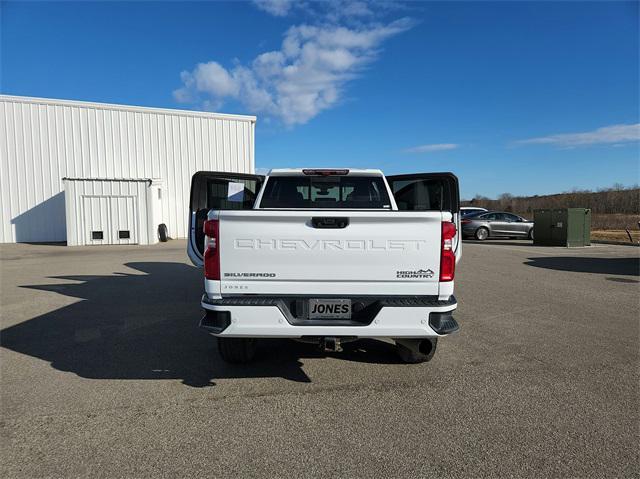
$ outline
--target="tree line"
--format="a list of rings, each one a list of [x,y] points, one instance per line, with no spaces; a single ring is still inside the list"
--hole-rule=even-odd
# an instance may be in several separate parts
[[[496,199],[491,199],[477,194],[472,200],[465,200],[461,202],[462,206],[474,206],[481,207],[491,210],[498,210],[531,215],[535,209],[563,208],[578,207],[591,209],[593,214],[613,214],[640,215],[640,189],[637,185],[626,187],[617,184],[612,187],[600,189],[596,191],[586,190],[576,190],[559,194],[527,196],[515,196],[509,193],[503,193]]]

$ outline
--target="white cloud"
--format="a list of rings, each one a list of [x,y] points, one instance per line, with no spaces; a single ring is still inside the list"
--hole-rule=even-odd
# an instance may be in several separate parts
[[[400,2],[381,0],[373,2],[358,0],[324,0],[320,1],[286,0],[253,0],[253,2],[259,9],[276,17],[284,17],[295,12],[296,13],[318,18],[323,17],[325,21],[335,22],[341,19],[348,20],[357,20],[358,18],[373,17],[379,12],[404,9]]]
[[[335,106],[341,100],[347,83],[357,77],[378,55],[381,44],[387,39],[411,28],[414,22],[406,17],[387,24],[374,23],[365,26],[351,27],[330,24],[320,26],[304,24],[290,27],[285,35],[280,49],[260,54],[248,65],[238,64],[228,69],[214,61],[199,64],[191,71],[181,73],[182,87],[173,92],[176,101],[219,107],[228,99],[238,100],[250,113],[262,114],[279,119],[286,125],[304,124],[321,112]]]
[[[212,62],[198,64],[191,74],[184,74],[182,78],[184,82],[195,86],[198,91],[209,93],[213,96],[232,96],[238,94],[238,86],[234,80],[229,74],[226,69],[216,62]]]
[[[424,153],[440,151],[452,150],[458,148],[459,146],[458,144],[448,143],[441,144],[429,144],[412,147],[402,150],[406,153]]]
[[[640,141],[640,123],[636,124],[622,124],[603,127],[589,132],[558,134],[517,141],[516,143],[521,145],[532,144],[550,144],[568,148],[600,144],[612,144],[616,145],[627,142]]]
[[[283,17],[287,15],[290,11],[293,5],[293,0],[254,0],[254,4],[260,9],[274,16]]]
[[[372,11],[367,3],[363,1],[351,1],[349,2],[342,2],[342,5],[339,5],[338,8],[346,16],[361,16],[365,17],[373,15],[373,11]]]

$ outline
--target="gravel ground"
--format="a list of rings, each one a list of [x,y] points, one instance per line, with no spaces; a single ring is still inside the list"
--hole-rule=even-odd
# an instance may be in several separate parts
[[[440,341],[434,360],[422,365],[398,364],[391,344],[364,340],[340,354],[320,354],[310,346],[284,341],[265,343],[258,363],[244,368],[219,362],[214,340],[195,326],[200,316],[201,273],[187,263],[184,241],[145,247],[98,247],[72,248],[50,245],[0,245],[1,301],[1,477],[230,477],[418,477],[433,476],[588,477],[640,477],[639,364],[640,273],[637,247],[602,245],[579,249],[533,247],[526,242],[500,241],[466,244],[457,276],[459,334]]]

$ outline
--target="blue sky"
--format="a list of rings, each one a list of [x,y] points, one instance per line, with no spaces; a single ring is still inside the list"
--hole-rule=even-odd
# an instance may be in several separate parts
[[[453,171],[460,177],[462,195],[539,194],[640,182],[639,118],[638,3],[608,2],[459,2],[369,3],[350,1],[314,3],[281,0],[262,2],[88,2],[2,2],[1,92],[9,94],[176,108],[203,109],[257,115],[256,158],[257,167],[328,166],[379,167],[389,174],[430,171]]]

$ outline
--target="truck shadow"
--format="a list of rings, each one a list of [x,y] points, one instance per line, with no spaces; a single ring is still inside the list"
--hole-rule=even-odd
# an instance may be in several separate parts
[[[554,270],[613,275],[640,276],[640,258],[636,257],[623,257],[609,258],[580,256],[576,257],[548,257],[537,257],[529,258],[529,261],[524,262],[525,265]]]
[[[0,345],[8,349],[47,361],[55,369],[74,373],[81,377],[96,379],[131,379],[140,380],[179,379],[187,386],[200,387],[215,385],[215,380],[225,378],[278,377],[300,382],[311,382],[302,368],[301,358],[323,356],[313,346],[278,340],[273,345],[263,344],[258,362],[247,366],[228,365],[219,359],[215,339],[198,327],[201,312],[199,302],[202,285],[202,271],[182,263],[162,262],[137,262],[124,265],[145,274],[118,273],[102,276],[59,276],[51,279],[66,280],[55,284],[24,285],[20,287],[60,294],[79,299],[75,303],[22,322],[0,331]],[[391,345],[377,342],[364,342],[358,347],[350,347],[336,357],[357,362],[396,362]]]

